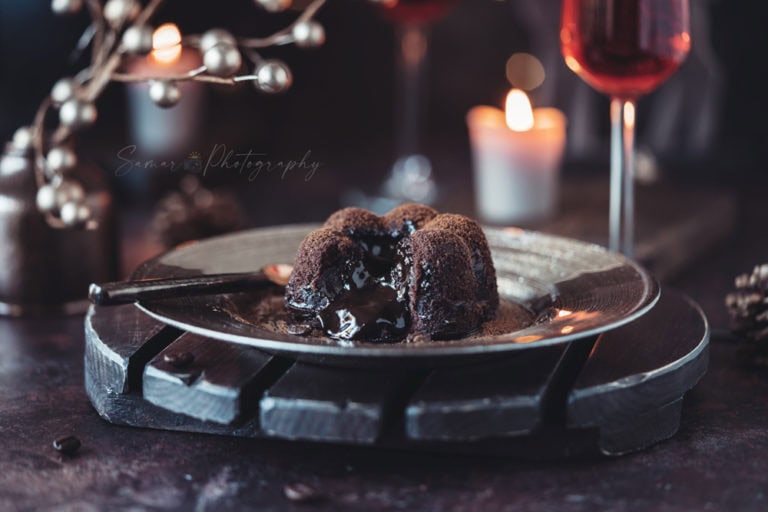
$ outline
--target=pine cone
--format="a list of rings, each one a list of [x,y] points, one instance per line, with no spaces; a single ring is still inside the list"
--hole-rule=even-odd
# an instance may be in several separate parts
[[[727,295],[725,301],[731,320],[731,328],[733,332],[757,341],[768,340],[768,263],[755,267],[752,273],[739,275],[735,280],[736,290]]]
[[[241,228],[245,223],[245,215],[234,195],[220,191],[212,191],[202,186],[195,177],[185,177],[181,184],[181,191],[171,192],[161,200],[156,210],[151,223],[151,231],[167,249],[184,242],[227,233]]]

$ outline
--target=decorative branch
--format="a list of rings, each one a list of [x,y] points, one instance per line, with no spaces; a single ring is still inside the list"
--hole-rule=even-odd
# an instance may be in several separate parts
[[[135,24],[140,26],[145,25],[163,4],[166,0],[152,0],[147,6],[137,17],[135,21]]]
[[[35,155],[35,170],[40,169],[44,160],[43,152],[44,154],[43,142],[44,138],[42,132],[45,117],[52,103],[51,97],[47,97],[41,103],[36,113],[33,123],[32,138]],[[36,181],[38,188],[42,187],[45,183],[45,179],[43,174],[39,172],[35,172]]]
[[[93,29],[92,47],[91,60],[94,66],[98,65],[99,61],[102,57],[100,53],[103,43],[104,37],[105,25],[102,13],[102,8],[100,2],[97,0],[86,0],[86,4],[92,21],[91,25]]]
[[[296,27],[301,27],[306,24],[308,24],[317,12],[324,4],[326,0],[316,0],[310,4],[300,16],[289,26],[269,36],[261,38],[242,38],[238,40],[238,44],[244,48],[263,48],[271,46],[287,44],[293,42],[298,42],[295,33]],[[317,25],[322,31],[322,26]],[[324,33],[322,38],[324,41]]]
[[[92,20],[78,44],[77,50],[85,50],[89,38],[91,47],[91,63],[72,78],[63,78],[54,85],[50,95],[42,101],[36,113],[31,127],[20,128],[14,136],[14,148],[33,152],[38,207],[52,227],[95,227],[92,215],[85,202],[84,188],[67,173],[77,165],[77,156],[67,143],[75,132],[94,123],[97,116],[95,102],[110,82],[149,82],[149,96],[159,107],[170,107],[176,104],[181,96],[176,82],[190,81],[231,86],[249,80],[263,93],[278,93],[290,88],[293,76],[286,64],[276,59],[264,59],[254,50],[293,43],[302,48],[321,46],[325,41],[324,27],[313,19],[326,0],[315,0],[288,26],[268,36],[259,38],[237,38],[223,29],[212,29],[200,35],[179,36],[179,46],[201,51],[204,65],[187,72],[164,76],[148,76],[118,71],[127,56],[147,54],[153,50],[154,32],[148,24],[166,0],[150,0],[143,8],[138,0],[90,0],[55,0],[51,6],[58,15],[78,12],[84,4]],[[274,12],[287,9],[292,0],[255,0],[265,11]],[[48,114],[52,108],[58,109],[59,125],[47,136],[45,127]],[[255,65],[251,73],[236,75],[242,67],[243,55]]]

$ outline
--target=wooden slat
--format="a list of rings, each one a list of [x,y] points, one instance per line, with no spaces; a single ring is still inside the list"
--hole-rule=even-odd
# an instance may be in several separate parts
[[[85,318],[85,333],[87,338],[85,363],[87,373],[91,375],[91,381],[105,388],[106,392],[121,394],[141,390],[141,374],[146,363],[172,341],[181,335],[181,331],[158,322],[140,311],[136,306],[131,304],[115,307],[95,309],[92,305]]]
[[[703,375],[707,369],[709,329],[699,308],[682,294],[665,289],[659,302],[653,310],[638,320],[601,336],[575,383],[568,399],[568,427],[598,427],[601,431],[601,451],[612,454],[639,449],[674,434],[674,430],[661,428],[652,439],[647,438],[647,429],[637,429],[638,424],[662,408],[672,412],[679,401],[685,392],[693,387]]]
[[[261,427],[267,435],[289,439],[294,439],[371,444],[377,440],[395,411],[401,407],[402,394],[415,386],[413,373],[388,370],[356,370],[296,364],[270,389],[261,401],[260,410]]]
[[[225,424],[231,424],[255,411],[261,393],[287,366],[281,360],[252,348],[206,338],[186,332],[156,356],[144,369],[143,395],[145,400],[164,409],[184,414],[202,420]],[[175,365],[169,361],[186,353],[191,359],[188,365]]]
[[[134,393],[124,394],[102,393],[98,388],[94,388],[94,393],[89,393],[89,397],[99,413],[103,418],[115,424],[146,428],[247,437],[257,437],[261,436],[258,424],[258,420],[255,416],[235,425],[224,425],[205,421],[164,409],[148,402],[139,395]],[[90,377],[86,373],[86,382]]]
[[[417,440],[440,440],[465,441],[497,436],[530,433],[542,420],[544,400],[556,369],[565,352],[565,347],[548,347],[541,350],[510,357],[500,361],[464,367],[435,370],[411,400],[406,409],[406,433],[409,438]]]

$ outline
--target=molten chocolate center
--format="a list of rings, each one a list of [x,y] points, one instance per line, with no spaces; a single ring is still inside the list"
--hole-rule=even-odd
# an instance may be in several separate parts
[[[403,339],[409,331],[411,322],[408,305],[407,283],[410,259],[403,239],[389,236],[352,237],[360,245],[362,257],[359,261],[351,262],[352,269],[349,275],[345,277],[343,291],[325,308],[317,313],[317,317],[326,333],[333,338],[352,340],[363,340],[377,342],[397,341]]]

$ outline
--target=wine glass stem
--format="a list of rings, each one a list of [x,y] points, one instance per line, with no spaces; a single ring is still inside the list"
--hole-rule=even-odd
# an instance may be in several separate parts
[[[633,257],[634,237],[634,151],[635,105],[634,100],[611,98],[611,173],[610,196],[610,249],[629,257]]]
[[[401,85],[399,96],[400,107],[397,111],[399,116],[397,120],[398,132],[397,136],[398,144],[397,151],[399,157],[406,156],[418,153],[421,110],[421,91],[428,43],[426,27],[419,24],[406,24],[397,26],[398,63]]]

